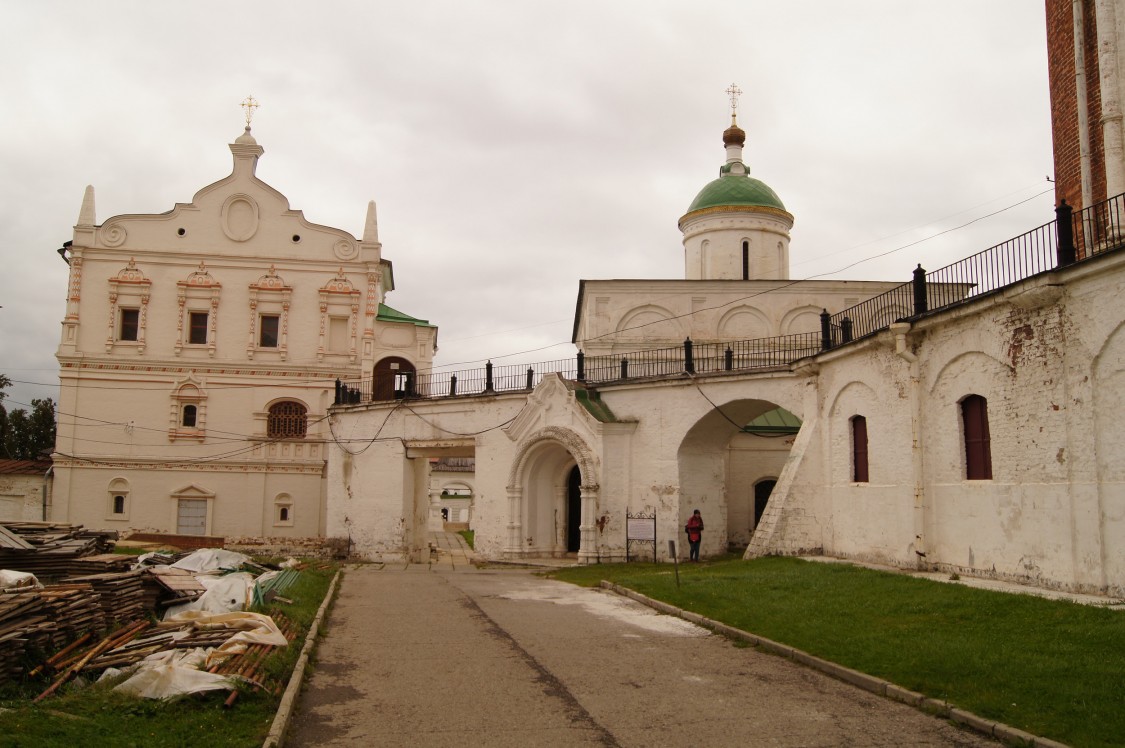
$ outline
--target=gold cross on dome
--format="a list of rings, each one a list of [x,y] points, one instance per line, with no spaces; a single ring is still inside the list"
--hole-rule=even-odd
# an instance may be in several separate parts
[[[730,98],[732,113],[732,117],[737,114],[738,98],[743,92],[736,84],[732,83],[725,91]]]
[[[254,112],[254,110],[260,106],[259,102],[251,95],[249,95],[240,104],[246,111],[245,119],[247,128],[249,128]]]

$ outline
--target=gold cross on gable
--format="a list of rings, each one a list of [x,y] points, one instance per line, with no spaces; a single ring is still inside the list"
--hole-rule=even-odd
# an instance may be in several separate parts
[[[732,117],[737,114],[738,98],[743,92],[736,84],[733,83],[724,91],[729,95],[732,109]]]
[[[251,95],[248,95],[240,104],[246,111],[246,116],[245,114],[247,128],[249,128],[254,112],[254,110],[260,106],[259,102]]]

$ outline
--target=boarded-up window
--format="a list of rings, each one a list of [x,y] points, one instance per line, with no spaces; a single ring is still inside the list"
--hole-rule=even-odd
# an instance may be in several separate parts
[[[992,471],[990,449],[990,441],[986,399],[978,395],[971,395],[962,400],[961,404],[966,460],[966,480],[992,480]]]
[[[307,430],[307,411],[304,405],[291,401],[282,401],[271,406],[268,413],[267,426],[267,435],[271,438],[305,438]]]
[[[348,317],[329,317],[329,352],[334,353],[348,353]]]
[[[180,499],[178,503],[177,522],[177,533],[183,535],[206,535],[207,505],[207,500],[198,500]]]
[[[853,474],[852,478],[854,482],[869,482],[868,456],[868,440],[866,420],[864,416],[856,415],[851,419],[853,464]]]

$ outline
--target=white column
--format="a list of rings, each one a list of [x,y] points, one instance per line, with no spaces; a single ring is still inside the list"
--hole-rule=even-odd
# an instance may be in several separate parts
[[[437,489],[430,489],[429,494],[429,499],[428,530],[441,532],[443,529],[443,521],[441,513],[441,492]]]
[[[522,489],[518,488],[508,488],[508,510],[507,541],[504,553],[505,558],[517,558],[523,556],[522,525],[521,507],[522,501]]]
[[[598,562],[598,536],[596,527],[598,503],[598,492],[596,488],[590,488],[581,485],[581,516],[580,533],[581,539],[578,560],[582,564]]]

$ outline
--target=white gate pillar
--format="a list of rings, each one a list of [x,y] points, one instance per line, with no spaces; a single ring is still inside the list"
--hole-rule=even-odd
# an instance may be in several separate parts
[[[581,485],[580,490],[581,503],[580,546],[578,554],[578,560],[580,564],[596,563],[599,559],[597,526],[596,528],[599,492],[598,486]]]
[[[508,510],[507,541],[503,552],[504,558],[520,558],[524,553],[522,534],[522,489],[518,487],[509,487],[507,491],[508,497]]]

